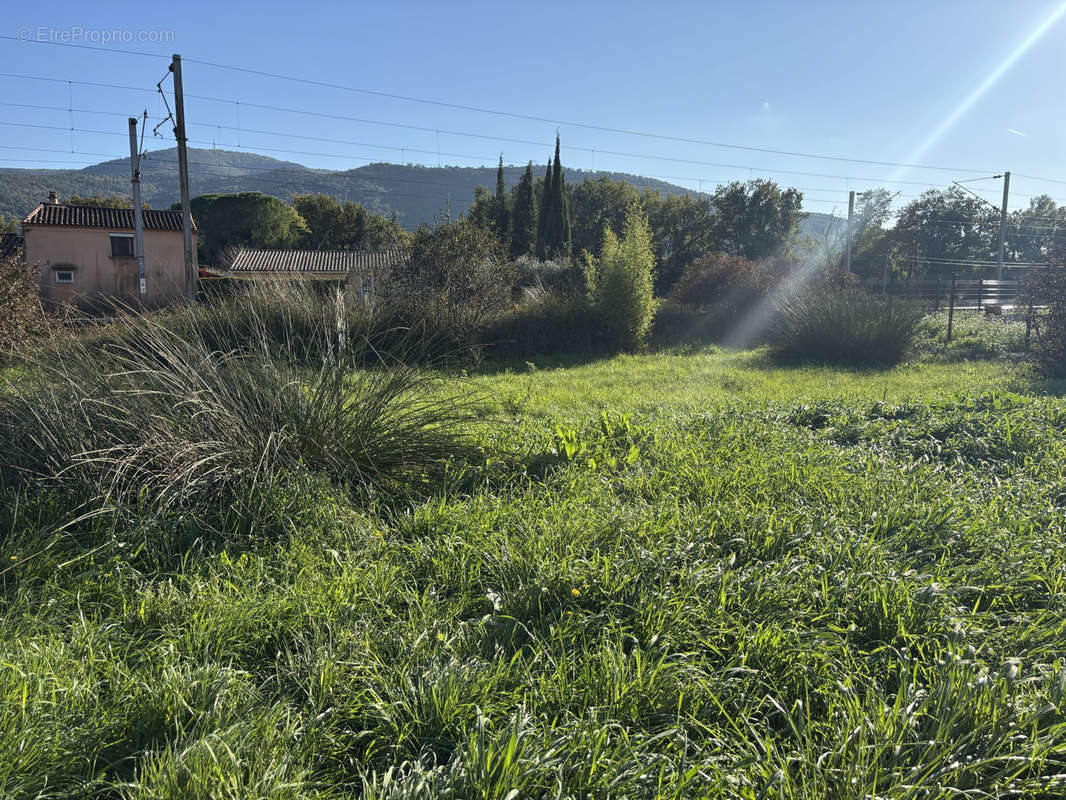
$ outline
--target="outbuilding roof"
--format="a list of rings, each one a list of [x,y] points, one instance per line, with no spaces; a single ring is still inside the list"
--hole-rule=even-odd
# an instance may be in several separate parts
[[[47,202],[38,205],[23,221],[23,225],[40,225],[133,230],[135,226],[133,209],[51,203]],[[182,231],[182,215],[180,210],[165,210],[145,209],[143,213],[144,230]],[[193,221],[193,230],[197,229]]]
[[[353,271],[374,272],[402,262],[408,257],[406,251],[399,249],[374,251],[257,249],[241,248],[229,255],[227,266],[230,272],[239,273],[332,274],[343,275]]]

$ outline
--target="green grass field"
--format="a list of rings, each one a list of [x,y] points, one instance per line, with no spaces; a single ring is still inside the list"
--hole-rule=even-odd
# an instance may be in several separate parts
[[[51,531],[70,511],[40,498],[7,502],[0,520],[0,796],[14,798],[614,798],[618,797],[853,798],[1061,797],[1066,786],[1066,400],[1004,363],[914,364],[872,372],[775,367],[762,352],[701,352],[620,357],[579,365],[542,363],[471,374],[464,380],[485,393],[485,462],[456,469],[438,493],[422,502],[358,505],[321,483],[263,489],[264,512],[253,527],[206,539],[180,513],[146,519],[124,512]]]

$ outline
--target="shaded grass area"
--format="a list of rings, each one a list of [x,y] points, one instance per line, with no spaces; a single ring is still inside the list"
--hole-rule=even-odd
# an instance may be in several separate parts
[[[1026,352],[1025,321],[1025,309],[1018,309],[998,316],[975,311],[955,311],[952,329],[952,342],[947,341],[948,311],[942,311],[926,316],[920,327],[915,347],[917,359],[930,362],[951,362],[967,360],[1000,359],[1011,357],[1020,357]]]
[[[377,509],[358,508],[328,484],[275,488],[262,499],[283,523],[267,538],[248,537],[217,549],[196,548],[180,514],[88,521],[65,530],[56,546],[36,557],[31,544],[69,513],[46,497],[7,503],[0,516],[0,793],[10,797],[263,798],[581,797],[896,798],[979,796],[1056,797],[1066,786],[1066,436],[1066,401],[1024,393],[1024,376],[1002,365],[922,365],[877,372],[771,367],[758,352],[622,357],[576,367],[500,372],[475,379],[497,399],[496,425],[485,432],[485,448],[510,455],[488,464],[476,485],[450,484],[428,501]]]

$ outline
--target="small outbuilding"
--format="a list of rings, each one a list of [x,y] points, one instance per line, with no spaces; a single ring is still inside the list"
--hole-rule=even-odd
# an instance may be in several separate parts
[[[226,255],[224,274],[230,277],[257,279],[302,278],[334,280],[369,302],[380,292],[392,269],[408,260],[408,253],[401,249],[374,251],[268,249],[242,248],[235,248]]]
[[[40,271],[40,294],[47,303],[102,306],[114,303],[133,305],[140,303],[138,264],[135,254],[133,209],[63,204],[53,192],[22,220],[23,258],[28,263],[37,265]],[[145,209],[143,214],[146,285],[146,307],[159,307],[181,301],[185,295],[185,273],[182,216],[180,211]],[[196,229],[193,223],[193,256],[195,269]]]

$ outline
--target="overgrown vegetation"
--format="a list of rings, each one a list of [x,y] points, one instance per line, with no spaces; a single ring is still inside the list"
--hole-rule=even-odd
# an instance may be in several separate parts
[[[1033,393],[1025,372],[1002,363],[928,363],[859,372],[812,364],[892,365],[917,342],[925,360],[1013,353],[1014,328],[958,315],[951,348],[941,341],[940,316],[823,280],[797,297],[786,292],[795,268],[787,259],[714,256],[688,266],[666,315],[656,321],[656,243],[642,206],[633,203],[579,272],[570,259],[509,258],[497,231],[515,225],[501,203],[488,229],[466,218],[416,232],[410,257],[368,303],[313,282],[254,282],[215,302],[147,317],[120,315],[114,324],[24,352],[0,382],[0,797],[203,798],[799,798],[1056,797],[1066,791],[1066,685],[1059,609],[1066,600],[1066,401]],[[776,354],[703,349],[719,329],[765,318]],[[497,364],[473,380],[411,364],[483,352],[527,361],[518,375]],[[654,325],[659,340],[686,344],[686,354],[609,356],[646,347]],[[598,361],[549,370],[562,357]],[[322,202],[325,217],[358,213]]]
[[[409,260],[389,276],[387,306],[402,320],[416,320],[465,351],[475,350],[479,343],[479,334],[491,317],[506,308],[510,301],[514,277],[512,265],[505,257],[498,239],[464,219],[444,222],[432,228],[423,225],[415,234]]]
[[[632,206],[626,215],[620,238],[609,227],[605,227],[599,258],[587,255],[586,268],[586,281],[592,306],[611,346],[622,350],[637,351],[646,345],[657,305],[654,295],[654,274],[655,262],[647,220],[638,206]]]
[[[516,185],[507,193],[502,156],[497,171],[495,193],[479,186],[467,217],[475,226],[496,236],[514,260],[534,253],[539,260],[563,261],[582,258],[585,251],[599,258],[605,226],[618,233],[630,208],[638,205],[646,218],[655,265],[653,273],[656,297],[668,297],[687,265],[716,251],[756,260],[790,255],[799,241],[799,225],[806,215],[801,211],[802,194],[798,190],[780,187],[766,179],[718,186],[713,195],[665,194],[650,189],[640,190],[627,181],[603,177],[568,186],[560,161],[558,136],[555,153],[548,163],[543,179],[536,180],[530,163]]]
[[[251,510],[262,493],[320,478],[364,500],[375,496],[408,498],[436,486],[452,461],[471,452],[466,426],[471,418],[471,402],[453,391],[438,391],[438,379],[420,369],[372,353],[365,331],[344,331],[336,318],[320,311],[290,287],[288,307],[265,291],[246,294],[225,304],[155,318],[120,314],[101,337],[58,337],[25,357],[0,393],[0,451],[2,483],[7,490],[62,499],[68,507],[95,510],[112,505],[140,513],[180,513],[208,527],[220,519],[219,509]],[[327,299],[318,298],[318,309],[332,309]]]
[[[1046,312],[1034,317],[1036,328],[1033,338],[1033,360],[1039,370],[1048,376],[1058,378],[1066,377],[1066,266],[1062,255],[1064,251],[1059,250],[1052,267],[1031,270],[1027,280],[1027,293],[1035,301],[1044,301],[1047,305]]]
[[[781,280],[782,265],[776,260],[751,261],[742,257],[717,253],[693,261],[686,267],[674,289],[671,298],[677,304],[704,312],[707,316],[703,326],[708,330],[720,334],[734,328],[755,312],[758,305],[766,301],[772,288]]]
[[[39,278],[37,266],[24,263],[19,256],[0,257],[0,365],[4,364],[11,356],[48,330],[48,322],[39,298]]]
[[[921,359],[935,361],[951,361],[1020,358],[1026,351],[1026,337],[1025,308],[1010,313],[993,315],[975,311],[956,311],[953,320],[951,341],[947,342],[948,311],[941,311],[926,315],[919,327],[914,349]]]
[[[1063,589],[1066,406],[1061,399],[1004,392],[1021,377],[999,365],[927,365],[874,373],[770,366],[759,354],[624,356],[582,367],[486,377],[501,425],[486,427],[484,445],[526,454],[525,465],[489,462],[474,481],[442,481],[430,500],[375,506],[356,504],[338,483],[263,492],[258,524],[273,537],[232,537],[211,549],[186,544],[203,530],[177,504],[150,517],[95,517],[77,522],[56,488],[28,489],[0,506],[0,790],[7,797],[417,798],[756,797],[761,793],[796,798],[1054,797],[1066,789],[1066,697],[1059,628]],[[172,419],[201,426],[179,408]]]
[[[901,361],[912,345],[925,312],[918,306],[903,301],[875,296],[856,288],[838,288],[822,284],[781,300],[771,321],[770,336],[775,351],[781,358],[853,365],[891,365]]]

